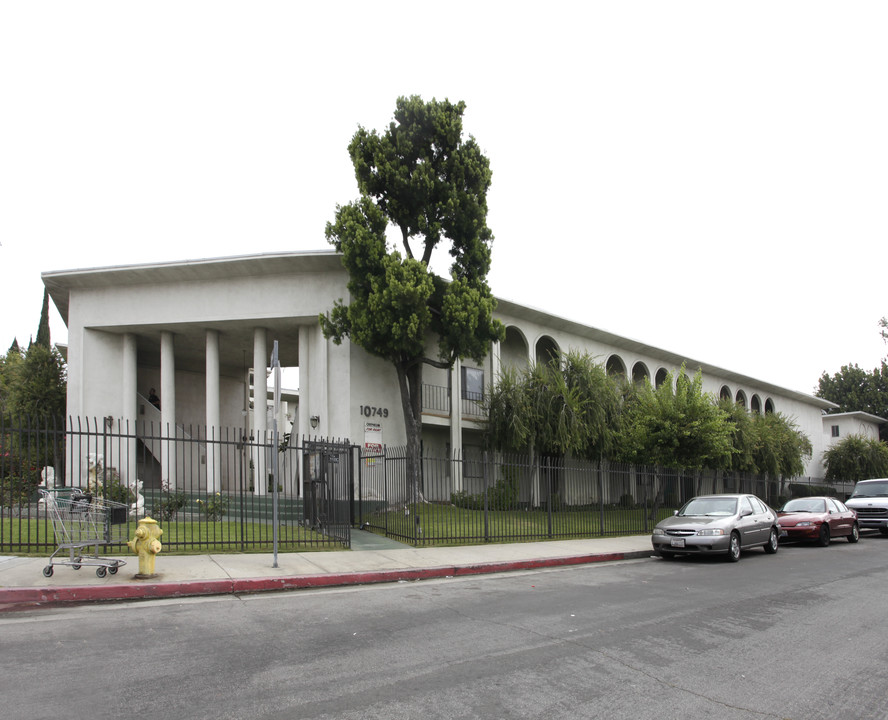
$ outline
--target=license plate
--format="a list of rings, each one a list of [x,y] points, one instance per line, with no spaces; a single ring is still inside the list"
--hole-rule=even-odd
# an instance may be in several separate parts
[[[681,538],[672,538],[671,541],[671,547],[684,548],[685,546],[685,539]]]

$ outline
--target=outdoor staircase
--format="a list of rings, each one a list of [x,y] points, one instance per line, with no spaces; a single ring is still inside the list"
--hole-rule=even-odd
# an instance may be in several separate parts
[[[161,462],[163,445],[168,441],[163,439],[164,433],[161,411],[157,408],[143,395],[137,394],[138,401],[141,411],[138,429],[138,434],[147,450],[157,461]],[[205,443],[197,442],[197,459],[201,465],[206,465],[207,457],[207,449]],[[193,438],[185,431],[184,426],[177,425],[175,429],[175,439],[190,442],[194,442]],[[181,476],[183,460],[177,455],[177,474]]]

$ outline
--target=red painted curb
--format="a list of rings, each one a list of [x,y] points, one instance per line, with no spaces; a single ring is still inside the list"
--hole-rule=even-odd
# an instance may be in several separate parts
[[[278,578],[273,577],[187,581],[176,583],[130,584],[0,589],[0,611],[21,605],[38,606],[92,602],[185,597],[226,594],[239,594],[392,582],[463,576],[584,564],[648,556],[650,551],[588,555],[428,568],[387,570],[293,576]]]

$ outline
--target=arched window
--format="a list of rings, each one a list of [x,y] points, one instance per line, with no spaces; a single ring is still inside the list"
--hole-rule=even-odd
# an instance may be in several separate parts
[[[529,355],[528,350],[528,343],[523,333],[516,326],[510,326],[506,328],[505,338],[500,345],[500,360],[502,367],[523,368],[528,364]]]
[[[732,393],[729,387],[725,385],[721,387],[720,394],[720,399],[724,399],[731,400],[732,396]]]
[[[611,355],[606,362],[606,374],[610,377],[626,379],[627,374],[626,370],[626,366],[622,359],[617,355]]]
[[[644,386],[645,380],[650,380],[650,374],[646,366],[641,362],[636,362],[632,371],[632,380],[634,384],[640,387]]]
[[[775,412],[774,404],[771,398],[767,398],[765,402],[765,413],[767,414]]]
[[[560,351],[554,339],[548,336],[543,336],[537,341],[535,359],[538,364],[543,364],[556,363],[560,362]]]
[[[655,379],[655,387],[658,388],[662,386],[666,382],[668,375],[668,371],[664,368],[660,367],[657,371]]]
[[[738,390],[735,399],[736,404],[741,405],[745,410],[747,407],[747,399],[745,394],[742,390]]]
[[[761,413],[761,401],[758,395],[754,394],[751,399],[750,406],[751,411],[757,413]]]

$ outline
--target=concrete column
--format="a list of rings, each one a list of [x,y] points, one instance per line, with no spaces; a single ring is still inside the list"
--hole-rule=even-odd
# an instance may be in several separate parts
[[[299,378],[299,399],[296,430],[300,436],[309,436],[313,432],[310,425],[310,418],[311,414],[309,410],[311,404],[310,381],[310,355],[309,326],[300,326],[298,332],[298,356]]]
[[[254,468],[254,493],[258,495],[267,495],[268,455],[266,446],[271,440],[268,432],[267,417],[267,379],[266,370],[268,366],[270,357],[268,352],[267,335],[265,328],[254,328],[253,364],[253,424],[255,439],[253,458]]]
[[[221,484],[220,480],[221,466],[221,445],[219,444],[221,428],[220,393],[220,379],[219,332],[211,329],[206,332],[206,435],[208,444],[206,460],[207,480],[207,493],[213,493],[219,491]]]
[[[298,404],[296,411],[296,421],[293,431],[299,438],[296,444],[301,449],[296,452],[296,470],[294,474],[296,485],[296,492],[298,496],[304,496],[304,487],[301,481],[304,465],[303,438],[311,435],[310,416],[309,408],[311,403],[310,384],[310,327],[300,325],[298,329],[298,345],[297,352],[299,373]]]
[[[176,415],[175,357],[174,334],[169,331],[161,331],[161,374],[160,387],[161,409],[161,427],[158,435],[166,440],[161,442],[161,470],[162,482],[172,490],[179,489],[177,479],[176,440],[177,436]]]
[[[330,341],[324,338],[319,325],[313,328],[313,332],[316,339],[316,346],[318,350],[318,362],[315,368],[313,387],[314,391],[313,414],[318,415],[320,419],[316,434],[325,437],[329,435],[330,422],[329,389],[330,378],[328,354]]]
[[[123,482],[134,487],[136,480],[136,461],[137,457],[136,440],[136,426],[138,415],[137,358],[137,337],[132,333],[124,333],[123,338],[123,353],[122,410],[119,430],[125,437],[124,449],[120,449],[125,456],[116,461],[111,458],[106,458],[106,463],[115,462],[121,475]]]
[[[464,459],[462,449],[462,394],[461,371],[461,362],[458,358],[452,367],[451,371],[450,436],[453,492],[460,492],[463,488],[463,465]]]
[[[488,388],[492,388],[497,383],[501,370],[501,344],[499,341],[495,341],[491,344],[490,359],[490,377],[486,379]]]

